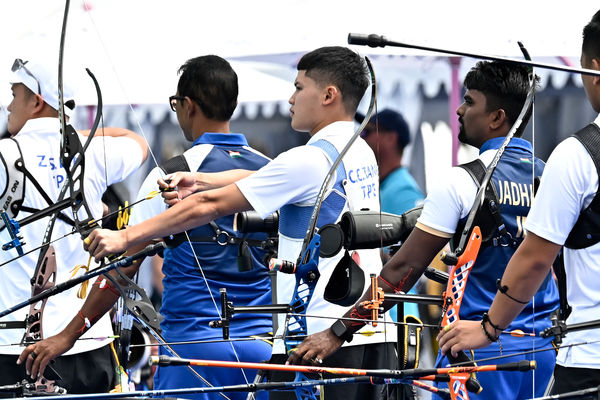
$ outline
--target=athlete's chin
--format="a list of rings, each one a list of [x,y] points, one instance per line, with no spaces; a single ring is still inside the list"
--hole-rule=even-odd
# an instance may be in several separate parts
[[[465,144],[469,144],[463,127],[461,126],[459,130],[458,136],[458,140],[462,143]]]
[[[307,132],[309,129],[304,126],[300,121],[295,120],[292,118],[291,126],[293,130],[297,131],[298,132]]]

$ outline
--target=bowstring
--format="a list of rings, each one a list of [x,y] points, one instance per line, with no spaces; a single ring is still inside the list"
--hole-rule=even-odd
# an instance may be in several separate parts
[[[376,145],[376,153],[379,157],[381,155],[380,140],[378,113],[378,105],[377,98],[375,98],[375,109],[374,113],[375,119],[375,134],[377,138]],[[384,342],[383,346],[385,358],[385,363],[387,367],[390,367],[390,358],[388,350],[387,328],[383,330],[384,338]],[[380,258],[382,258],[382,270],[384,265],[389,259],[385,256],[386,252],[383,249],[383,238],[381,231],[380,229]],[[381,191],[381,181],[379,181],[378,197],[379,207],[379,220],[380,226],[383,226],[382,214]],[[396,309],[397,315],[400,315],[398,311],[400,307],[404,307],[404,302],[396,304]],[[387,318],[387,312],[383,312],[383,322],[385,326],[388,323]],[[386,385],[386,394],[389,399],[390,393],[389,385]],[[378,168],[378,175],[380,174],[379,167]],[[400,385],[397,390],[401,390]],[[396,345],[400,346],[400,342]],[[375,164],[378,164],[377,159]],[[398,324],[393,326],[399,326]],[[394,366],[398,368],[398,365]],[[374,82],[375,86],[376,82]]]
[[[532,161],[531,176],[531,180],[532,184],[531,189],[531,198],[530,209],[534,199],[535,175],[536,160],[535,155],[535,95],[536,77],[535,70],[533,66],[528,67],[529,78],[534,91],[534,95],[532,99],[530,119],[532,128],[532,153],[531,157]],[[532,299],[532,333],[536,336],[536,328],[535,324],[536,320],[535,307],[535,294]],[[527,60],[531,60],[530,54],[525,47],[522,42],[517,42],[523,54],[523,57]],[[535,398],[536,369],[532,370],[532,398]],[[535,336],[531,338],[532,347],[531,354],[536,354],[536,343]],[[525,228],[522,226],[523,240],[525,239]],[[522,219],[522,225],[524,225],[525,221]]]

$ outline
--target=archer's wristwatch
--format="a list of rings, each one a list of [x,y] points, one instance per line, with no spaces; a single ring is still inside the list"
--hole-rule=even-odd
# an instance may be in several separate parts
[[[337,320],[330,328],[333,334],[339,338],[347,342],[351,342],[353,338],[353,335],[345,325],[342,320]]]

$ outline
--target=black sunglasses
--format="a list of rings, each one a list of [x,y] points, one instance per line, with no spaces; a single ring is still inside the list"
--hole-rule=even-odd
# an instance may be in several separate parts
[[[172,111],[176,112],[176,102],[177,100],[182,101],[184,101],[186,97],[184,96],[183,96],[174,95],[169,97],[169,103],[172,110]]]
[[[22,59],[16,58],[12,66],[11,71],[14,72],[19,71],[17,70],[22,69],[30,76],[36,81],[38,87],[37,94],[41,95],[41,89],[39,80],[29,71],[25,65],[28,61],[23,61]]]

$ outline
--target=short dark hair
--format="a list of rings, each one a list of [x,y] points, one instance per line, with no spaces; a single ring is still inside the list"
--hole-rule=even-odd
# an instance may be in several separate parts
[[[480,61],[468,73],[464,81],[464,86],[468,89],[477,90],[483,93],[486,99],[486,111],[491,111],[499,109],[503,109],[507,117],[509,123],[513,125],[522,109],[530,88],[530,83],[529,76],[530,70],[527,66],[518,64],[494,61]],[[531,112],[531,107],[525,116],[523,122],[515,134],[516,138],[521,136],[528,122]],[[536,85],[539,81],[539,77],[535,76]]]
[[[178,70],[181,75],[177,87],[179,96],[187,96],[196,102],[207,118],[219,121],[229,121],[237,105],[238,89],[238,82],[237,75],[229,63],[224,59],[215,55],[206,55],[187,60]]]
[[[588,24],[584,27],[583,32],[583,36],[582,51],[586,56],[589,60],[594,59],[600,59],[600,11],[597,11]]]
[[[362,57],[348,48],[336,46],[319,48],[304,55],[300,60],[297,67],[299,71],[306,71],[306,75],[321,85],[328,85],[332,84],[338,87],[342,95],[342,101],[347,112],[353,116],[369,84],[369,73],[366,63]]]

